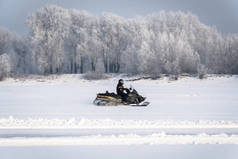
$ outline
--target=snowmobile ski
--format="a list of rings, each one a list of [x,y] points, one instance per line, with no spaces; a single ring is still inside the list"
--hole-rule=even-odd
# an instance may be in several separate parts
[[[142,106],[140,107],[144,106],[147,106],[151,103],[149,102],[141,102],[143,103],[135,104],[128,104],[131,106]]]

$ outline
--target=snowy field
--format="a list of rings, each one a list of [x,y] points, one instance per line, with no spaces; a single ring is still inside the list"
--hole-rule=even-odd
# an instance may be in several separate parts
[[[8,79],[0,83],[0,153],[4,159],[29,158],[64,158],[71,158],[123,158],[156,158],[160,157],[165,158],[174,158],[175,156],[181,158],[194,158],[194,156],[201,158],[235,159],[238,155],[238,76],[210,76],[206,79],[202,80],[196,78],[186,77],[182,77],[176,81],[171,81],[167,78],[163,78],[158,80],[147,80],[129,81],[131,78],[125,78],[125,83],[128,88],[131,84],[141,94],[146,97],[152,103],[147,107],[141,107],[121,106],[109,107],[95,106],[92,103],[95,98],[97,93],[106,91],[115,92],[116,83],[120,77],[116,77],[105,80],[91,81],[83,80],[80,75],[63,75],[56,78],[53,76],[46,78],[34,78],[25,80],[15,79]],[[114,156],[115,152],[119,155]]]

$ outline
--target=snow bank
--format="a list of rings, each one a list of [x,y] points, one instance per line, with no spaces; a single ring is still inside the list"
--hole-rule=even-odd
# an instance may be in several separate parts
[[[71,137],[58,137],[46,138],[42,137],[24,138],[25,137],[17,138],[0,138],[0,146],[55,146],[82,145],[86,146],[99,145],[148,145],[175,144],[238,144],[238,135],[231,135],[223,134],[209,135],[204,133],[196,135],[168,135],[162,132],[162,133],[155,134],[143,136],[138,135],[134,134],[118,135],[113,135],[105,136],[99,135],[93,136]]]
[[[58,119],[38,118],[18,119],[11,116],[8,118],[0,118],[0,129],[57,129],[63,129],[67,128],[67,129],[71,128],[84,129],[163,129],[170,128],[168,129],[187,128],[203,129],[212,128],[238,128],[238,121],[211,120],[199,120],[195,121],[185,120],[123,120],[101,119],[89,119],[83,118],[79,119],[75,118],[65,119]]]

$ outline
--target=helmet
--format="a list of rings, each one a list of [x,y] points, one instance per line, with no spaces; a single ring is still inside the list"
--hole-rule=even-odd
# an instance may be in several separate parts
[[[124,84],[124,80],[122,78],[121,80],[120,78],[119,83]]]

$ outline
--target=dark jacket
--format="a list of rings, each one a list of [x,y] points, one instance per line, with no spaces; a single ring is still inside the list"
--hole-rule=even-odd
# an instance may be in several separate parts
[[[123,92],[124,90],[123,84],[119,83],[118,82],[117,89],[117,94],[121,96],[122,96],[126,93]]]

